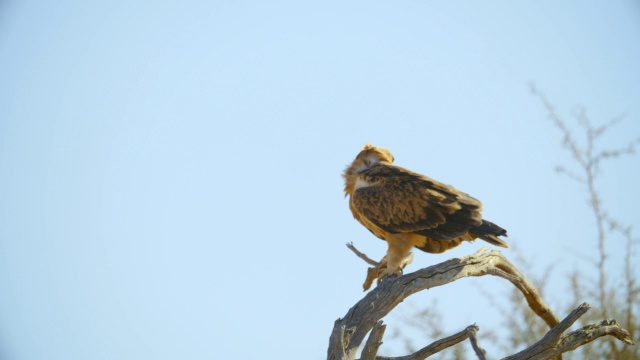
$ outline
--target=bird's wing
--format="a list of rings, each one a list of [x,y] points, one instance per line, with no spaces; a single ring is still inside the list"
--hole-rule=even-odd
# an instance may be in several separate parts
[[[436,239],[453,239],[467,233],[470,228],[478,226],[482,223],[481,212],[482,205],[478,200],[449,186],[436,181],[427,177],[396,166],[379,164],[371,167],[359,174],[360,182],[351,197],[353,207],[363,216],[377,226],[389,233],[410,232],[419,234]]]

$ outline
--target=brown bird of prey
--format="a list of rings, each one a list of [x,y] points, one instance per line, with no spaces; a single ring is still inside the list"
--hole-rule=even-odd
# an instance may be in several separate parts
[[[388,276],[397,276],[401,274],[413,247],[429,253],[440,253],[456,247],[464,241],[472,241],[478,238],[501,247],[508,248],[507,243],[497,237],[507,235],[506,230],[491,222],[481,219],[482,205],[480,201],[450,186],[393,164],[394,157],[388,149],[366,145],[343,174],[345,182],[345,195],[350,197],[349,204],[351,212],[356,219],[376,236],[388,242],[388,252],[376,269],[376,277],[380,280]],[[372,279],[367,278],[369,285]],[[365,282],[365,291],[368,286]]]

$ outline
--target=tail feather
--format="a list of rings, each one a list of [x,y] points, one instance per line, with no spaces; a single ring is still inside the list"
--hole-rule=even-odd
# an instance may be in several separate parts
[[[507,231],[499,226],[487,220],[483,220],[482,224],[469,230],[468,232],[478,236],[479,238],[492,244],[498,246],[505,248],[509,248],[508,244],[497,236],[507,236]]]

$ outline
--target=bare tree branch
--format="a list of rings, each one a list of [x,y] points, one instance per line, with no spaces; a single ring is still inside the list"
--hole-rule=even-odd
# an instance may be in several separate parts
[[[382,339],[384,335],[386,328],[382,321],[378,321],[374,326],[364,347],[361,356],[361,360],[375,360],[377,355],[377,351],[382,343]]]
[[[595,128],[594,129],[594,137],[597,138],[599,137],[610,128],[611,128],[622,121],[626,116],[626,114],[622,114],[613,118],[609,121],[604,124]]]
[[[485,360],[487,359],[487,355],[485,350],[478,344],[477,336],[476,335],[478,329],[477,325],[472,327],[468,327],[467,330],[469,333],[469,339],[473,349],[477,356],[479,360]]]
[[[556,165],[555,170],[558,174],[562,174],[567,176],[575,181],[580,183],[582,184],[586,184],[586,180],[565,167],[561,166],[557,166]]]
[[[379,321],[407,297],[417,292],[447,284],[465,277],[491,275],[501,277],[509,281],[522,292],[530,308],[552,328],[540,341],[524,351],[514,355],[509,359],[549,359],[576,348],[591,341],[596,337],[611,335],[629,344],[633,344],[628,332],[610,321],[588,326],[564,336],[561,335],[583,314],[588,310],[588,305],[584,304],[575,310],[561,323],[555,314],[544,302],[537,291],[515,267],[499,251],[489,251],[485,248],[472,255],[457,259],[453,259],[395,278],[387,278],[351,308],[343,318],[336,320],[328,348],[328,360],[353,360],[367,333],[377,326],[370,337],[363,355],[365,359],[392,360],[405,360],[424,359],[434,350],[440,351],[444,348],[464,340],[462,335],[456,334],[454,339],[444,339],[405,357],[388,358],[375,355],[380,344],[384,329]],[[472,326],[465,329],[466,337],[474,341],[477,327]],[[485,351],[480,349],[476,340],[474,349],[480,358]]]
[[[563,146],[569,150],[581,166],[586,166],[586,162],[583,155],[583,152],[578,145],[569,129],[557,113],[554,107],[544,94],[538,91],[534,84],[530,84],[530,91],[539,98],[547,110],[550,118],[561,131],[563,135],[563,141],[562,139]]]
[[[336,321],[335,327],[345,326],[345,329],[354,329],[352,336],[339,338],[339,331],[334,330],[330,340],[328,359],[355,359],[355,355],[365,336],[377,322],[407,297],[417,292],[435,287],[444,285],[464,277],[491,275],[505,278],[517,287],[523,294],[532,310],[539,316],[552,328],[559,322],[558,318],[540,297],[537,291],[503,255],[497,251],[487,252],[485,247],[473,255],[464,257],[460,259],[452,259],[437,265],[431,266],[403,276],[384,280],[353,307],[348,312],[345,317]],[[339,352],[335,342],[344,343],[344,353]]]
[[[330,347],[330,352],[336,354],[335,356],[339,358],[345,356],[345,345],[344,340],[345,336],[345,325],[340,325],[338,321],[336,321],[331,337],[331,339],[335,339],[337,340],[330,343],[331,349]]]
[[[473,328],[477,329],[477,325],[472,325],[453,335],[436,341],[410,355],[398,357],[388,357],[380,356],[375,359],[377,360],[423,360],[445,349],[455,345],[469,338],[470,330],[468,329]]]
[[[345,244],[349,249],[355,253],[355,255],[374,267],[379,265],[379,262],[375,261],[370,258],[365,254],[359,251],[353,244],[353,242]]]
[[[605,320],[598,324],[588,325],[566,335],[563,335],[566,330],[583,315],[590,309],[588,303],[584,303],[575,309],[555,327],[551,330],[540,340],[528,348],[520,352],[502,359],[505,360],[542,360],[552,358],[566,352],[571,351],[596,339],[603,336],[610,335],[630,345],[635,345],[630,336],[629,332],[621,327],[613,320]]]

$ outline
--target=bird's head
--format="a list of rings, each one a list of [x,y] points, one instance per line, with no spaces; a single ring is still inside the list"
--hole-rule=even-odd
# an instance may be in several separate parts
[[[349,167],[345,171],[343,175],[346,178],[365,169],[366,169],[375,164],[381,163],[392,164],[394,160],[392,153],[387,149],[366,144]]]

